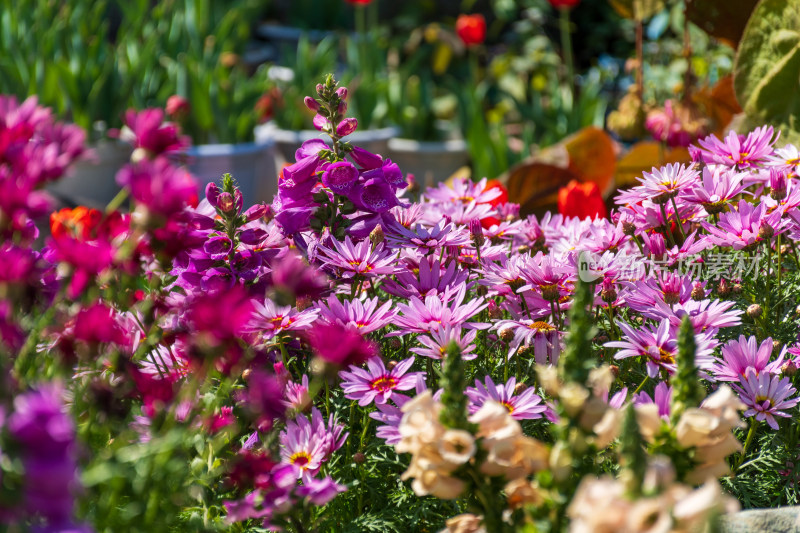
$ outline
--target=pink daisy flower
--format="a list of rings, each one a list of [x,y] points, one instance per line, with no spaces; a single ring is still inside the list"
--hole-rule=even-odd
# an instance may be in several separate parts
[[[517,420],[541,418],[548,407],[542,402],[542,398],[535,393],[535,389],[531,387],[527,388],[518,395],[515,395],[516,377],[511,377],[506,384],[495,385],[490,376],[486,376],[483,384],[479,380],[475,380],[475,387],[466,387],[465,394],[470,399],[469,410],[471,414],[476,412],[484,405],[487,400],[493,400],[505,406],[513,418]]]
[[[332,238],[333,248],[321,244],[317,246],[318,259],[322,262],[324,267],[334,268],[340,271],[341,277],[346,278],[352,278],[357,275],[367,278],[371,278],[381,275],[389,275],[394,273],[396,257],[380,244],[374,247],[370,241],[366,240],[354,245],[348,235],[343,243]]]
[[[770,126],[763,126],[755,129],[746,136],[736,134],[732,130],[722,142],[713,134],[697,142],[702,148],[696,151],[697,156],[707,163],[715,163],[742,168],[754,167],[766,161],[773,152],[772,146],[776,142],[779,135],[773,139],[774,129]]]
[[[409,333],[425,333],[436,330],[443,326],[464,324],[468,329],[474,328],[481,329],[485,325],[478,323],[466,323],[466,321],[484,309],[488,305],[481,296],[464,304],[466,293],[466,286],[462,285],[454,292],[449,289],[442,295],[427,295],[424,301],[412,296],[408,304],[398,303],[397,307],[401,314],[394,320],[394,324],[398,326],[400,330],[391,332],[387,336],[397,336]]]
[[[660,382],[655,388],[652,399],[645,391],[634,395],[633,400],[634,405],[655,404],[658,409],[658,413],[661,418],[668,422],[671,414],[671,400],[674,389],[665,382]]]
[[[333,453],[343,445],[348,435],[341,424],[337,424],[332,414],[329,419],[327,428],[319,409],[312,408],[311,420],[301,414],[295,420],[287,422],[286,428],[280,433],[281,455],[282,462],[293,465],[297,470],[298,479],[308,480],[318,473],[322,464],[328,461]]]
[[[386,234],[387,241],[396,248],[412,247],[427,252],[438,250],[446,246],[464,246],[471,242],[469,231],[465,226],[455,226],[440,219],[433,227],[426,227],[421,224],[416,224],[413,230],[400,226],[394,226],[391,233]]]
[[[456,261],[451,261],[444,265],[438,260],[432,261],[428,258],[421,258],[414,269],[410,264],[405,271],[399,270],[395,276],[396,280],[384,279],[382,289],[388,293],[399,297],[408,298],[415,296],[419,298],[424,298],[430,294],[435,295],[443,292],[449,287],[454,287],[465,283],[469,277],[469,271],[458,269]]]
[[[690,190],[684,197],[685,201],[702,205],[710,215],[724,211],[729,201],[733,199],[745,189],[744,179],[747,174],[736,172],[729,167],[718,165],[704,167],[702,174],[702,182]]]
[[[383,404],[392,397],[393,390],[409,390],[415,387],[417,377],[424,374],[420,372],[406,373],[413,364],[415,359],[413,356],[400,362],[388,371],[380,357],[373,357],[367,361],[367,370],[351,365],[348,371],[342,371],[338,374],[342,380],[341,385],[345,393],[345,397],[352,400],[358,400],[359,405],[364,406],[368,405],[374,401],[378,404]]]
[[[767,215],[767,205],[761,202],[757,207],[744,200],[740,200],[737,211],[731,211],[721,214],[718,225],[713,225],[706,222],[702,222],[703,227],[709,232],[707,239],[714,244],[720,246],[730,246],[738,250],[751,250],[765,239],[763,231],[765,227],[770,226],[769,238],[786,230],[786,223],[781,222],[782,210],[777,210]]]
[[[317,318],[318,313],[317,309],[307,309],[300,312],[290,306],[279,306],[269,299],[265,299],[263,303],[253,301],[255,313],[253,318],[245,329],[248,332],[257,334],[263,341],[267,341],[287,331],[301,331],[310,328]]]
[[[545,321],[520,318],[512,320],[498,320],[491,329],[499,332],[509,329],[513,332],[513,337],[509,344],[509,351],[507,357],[511,357],[520,347],[525,346],[532,348],[535,362],[544,365],[549,364],[553,365],[557,364],[561,349],[561,333],[554,325]]]
[[[657,204],[662,204],[675,197],[680,193],[688,190],[694,187],[698,180],[698,172],[675,163],[657,169],[653,167],[651,173],[644,172],[642,178],[636,178],[643,184],[634,188],[643,199],[648,199]]]
[[[800,399],[790,397],[797,392],[788,378],[782,378],[765,372],[757,376],[753,369],[748,369],[745,377],[741,380],[739,385],[732,385],[733,389],[739,394],[742,401],[748,408],[744,413],[745,417],[755,416],[757,421],[766,420],[773,430],[780,429],[774,416],[787,417],[791,416],[784,411],[795,407]]]
[[[423,346],[411,348],[410,351],[419,355],[438,360],[443,358],[450,343],[455,342],[461,353],[461,358],[465,360],[474,360],[478,355],[472,351],[477,347],[474,343],[477,334],[477,330],[469,330],[462,336],[463,331],[461,327],[448,325],[431,331],[426,335],[421,335],[417,337],[417,341]]]
[[[317,302],[315,305],[319,312],[319,318],[331,324],[335,323],[358,330],[363,334],[375,331],[383,327],[391,321],[396,313],[391,309],[392,305],[391,299],[378,308],[379,301],[378,297],[367,299],[363,302],[357,299],[340,302],[335,295],[330,295],[327,300],[327,304],[323,302]]]
[[[444,183],[439,184],[437,188],[428,188],[425,193],[425,199],[443,203],[460,203],[467,204],[471,202],[482,203],[487,203],[492,201],[502,194],[501,189],[493,188],[486,190],[487,179],[485,178],[476,183],[469,179],[465,178],[458,178],[453,180],[451,185]]]
[[[785,347],[774,362],[770,362],[771,355],[773,350],[773,338],[767,338],[758,346],[756,337],[752,336],[746,339],[744,335],[740,335],[738,340],[732,340],[722,346],[722,359],[718,359],[712,370],[716,379],[720,381],[741,381],[746,375],[747,371],[752,370],[757,377],[763,372],[774,374],[780,374],[786,351]]]

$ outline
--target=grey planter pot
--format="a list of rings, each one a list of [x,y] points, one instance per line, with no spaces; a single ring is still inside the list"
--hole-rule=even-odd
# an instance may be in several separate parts
[[[720,530],[724,533],[759,533],[763,532],[784,533],[800,533],[800,506],[771,509],[760,509],[748,510],[721,517],[720,524]]]
[[[293,163],[295,159],[295,151],[307,140],[319,138],[329,141],[327,135],[315,130],[304,130],[296,131],[279,129],[274,123],[269,122],[255,127],[255,134],[256,142],[265,142],[274,141],[278,154],[284,162]],[[389,140],[396,136],[399,130],[394,127],[372,130],[358,130],[344,139],[371,152],[387,157]]]
[[[275,156],[275,145],[271,142],[258,142],[254,143],[198,145],[187,149],[187,165],[191,173],[197,178],[201,193],[209,182],[218,182],[223,174],[230,173],[240,188],[246,205],[251,205],[257,202],[271,202],[277,191],[277,176]]]
[[[389,150],[388,155],[399,167],[404,174],[412,173],[420,185],[431,186],[444,181],[454,174],[458,169],[468,164],[469,160],[469,155],[465,141],[459,139],[436,142],[421,142],[410,139],[394,138],[389,140],[388,146]]]
[[[116,182],[116,174],[130,159],[132,148],[128,143],[106,140],[99,142],[91,147],[93,155],[86,159],[78,162],[65,177],[53,184],[47,186],[47,191],[61,204],[65,206],[72,206],[83,205],[96,208],[104,208],[116,195],[120,189]]]

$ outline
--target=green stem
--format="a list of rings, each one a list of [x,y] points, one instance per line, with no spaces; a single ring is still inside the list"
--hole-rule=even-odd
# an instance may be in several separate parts
[[[685,241],[685,234],[683,230],[676,203],[675,197],[672,197],[671,201],[673,206],[676,224],[681,237],[681,242]]]
[[[106,214],[109,214],[117,210],[128,197],[128,191],[125,187],[118,192],[115,196],[107,205],[105,211]]]
[[[771,253],[772,251],[771,240],[767,240],[765,244],[766,250],[766,264],[765,268],[766,280],[765,303],[764,316],[769,318],[770,308],[770,296],[771,274]]]
[[[782,244],[781,239],[782,235],[780,233],[777,237],[776,245],[777,249],[777,282],[776,280],[777,295],[776,302],[781,302],[781,293],[782,289],[781,285],[782,267]],[[780,321],[780,316],[776,311],[776,325],[778,325]]]
[[[649,380],[649,376],[645,376],[645,377],[634,392],[633,395],[634,395],[640,392],[643,387],[647,382]]]
[[[746,454],[755,435],[757,428],[759,425],[759,421],[752,417],[750,422],[750,426],[745,442],[744,446],[738,460],[732,471],[731,475],[735,476],[742,464],[745,458]]]
[[[666,212],[665,204],[661,203],[660,205],[662,216],[669,240],[670,246],[675,246],[675,240],[670,226],[670,222]]]
[[[569,8],[559,8],[559,27],[561,39],[561,44],[563,59],[567,69],[567,85],[569,88],[571,99],[574,102],[574,85],[575,79],[572,48],[571,37],[571,31],[569,13]]]

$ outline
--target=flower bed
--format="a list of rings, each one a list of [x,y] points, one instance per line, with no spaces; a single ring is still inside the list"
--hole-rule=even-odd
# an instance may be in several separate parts
[[[104,211],[79,207],[50,214],[50,235],[40,235],[35,222],[50,212],[42,187],[61,178],[84,151],[81,130],[55,122],[34,100],[0,99],[0,266],[0,522],[15,531],[451,531],[693,531],[712,526],[720,515],[741,508],[796,503],[798,428],[798,256],[795,246],[800,230],[797,148],[777,147],[773,128],[704,139],[691,149],[692,165],[670,165],[644,173],[636,187],[617,193],[610,219],[521,216],[499,184],[458,180],[418,193],[395,163],[347,142],[358,121],[346,117],[348,92],[329,77],[306,102],[318,129],[332,139],[305,141],[281,175],[274,203],[247,206],[233,175],[207,186],[203,197],[178,157],[186,141],[156,110],[128,114],[122,137],[134,145],[131,161],[116,177],[133,205],[127,214],[120,196]]]

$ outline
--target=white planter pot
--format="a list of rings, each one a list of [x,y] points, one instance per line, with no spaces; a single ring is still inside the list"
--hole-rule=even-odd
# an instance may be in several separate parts
[[[297,131],[281,129],[271,122],[255,127],[255,134],[256,142],[262,142],[273,141],[277,148],[278,153],[282,158],[284,162],[291,163],[295,162],[295,151],[307,140],[319,138],[329,142],[328,135],[315,130],[303,130]],[[387,157],[389,150],[388,145],[390,140],[398,134],[399,130],[395,126],[372,130],[358,130],[344,139],[348,142],[374,153]]]
[[[388,143],[388,156],[396,163],[404,174],[413,173],[418,184],[425,186],[431,186],[446,180],[460,168],[468,164],[469,160],[469,155],[465,141],[460,139],[437,142],[428,141],[424,142],[400,138],[391,138]]]
[[[106,140],[99,142],[91,147],[93,155],[86,159],[78,162],[66,176],[57,182],[47,186],[47,190],[60,203],[66,206],[84,205],[89,207],[104,208],[116,195],[120,189],[116,182],[116,174],[130,159],[132,148],[128,143]]]
[[[201,195],[206,185],[211,182],[219,183],[223,174],[230,173],[240,188],[246,206],[259,202],[270,203],[277,192],[277,176],[275,156],[275,146],[273,142],[258,142],[254,143],[196,145],[187,150],[187,166],[199,183]]]

